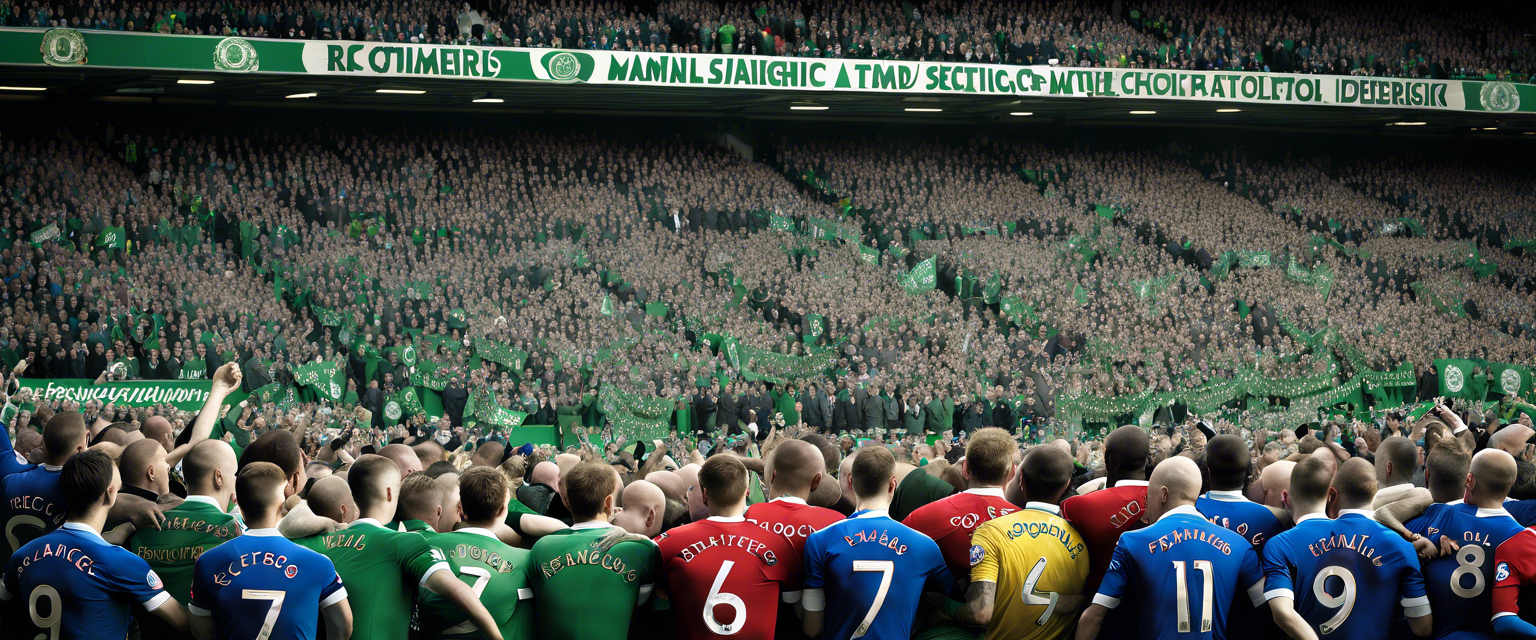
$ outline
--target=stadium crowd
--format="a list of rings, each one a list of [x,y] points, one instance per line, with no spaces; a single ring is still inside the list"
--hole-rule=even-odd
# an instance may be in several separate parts
[[[5,372],[0,518],[7,533],[5,636],[58,632],[60,637],[315,637],[693,637],[1141,637],[1250,628],[1297,638],[1530,632],[1513,604],[1531,568],[1520,527],[1536,523],[1536,463],[1530,364],[1535,360],[1530,176],[1465,157],[1332,160],[1251,151],[934,136],[785,135],[750,162],[716,141],[655,135],[230,125],[20,130],[0,137],[1,362]],[[92,399],[91,391],[192,381],[211,390],[199,406]]]
[[[660,52],[678,52],[1057,65],[1087,67],[1270,71],[1313,74],[1529,80],[1533,65],[1530,42],[1516,24],[1491,6],[1464,6],[1450,13],[1437,3],[1290,3],[1283,7],[1187,1],[1116,2],[1111,5],[1080,0],[1020,3],[941,0],[918,3],[860,2],[722,2],[711,0],[668,0],[639,7],[615,2],[455,1],[258,3],[178,2],[170,3],[82,0],[59,2],[0,2],[0,22],[4,25],[315,40],[345,40]]]

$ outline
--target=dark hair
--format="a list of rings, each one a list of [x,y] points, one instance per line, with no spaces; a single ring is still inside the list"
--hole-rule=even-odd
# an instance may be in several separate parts
[[[857,497],[871,497],[879,495],[884,491],[894,474],[895,462],[893,454],[883,447],[865,447],[860,450],[854,459],[850,472],[850,482]]]
[[[615,492],[617,480],[611,467],[604,463],[589,461],[580,463],[559,480],[562,490],[561,494],[573,516],[584,519],[592,518],[602,511],[605,498]]]
[[[746,492],[748,472],[743,463],[732,454],[727,453],[713,455],[701,466],[698,476],[698,483],[712,503],[723,505],[733,504],[742,499]]]
[[[1250,470],[1251,457],[1246,444],[1237,436],[1226,434],[1210,439],[1206,447],[1206,464],[1209,471],[1211,486],[1219,490],[1227,490],[1242,489]]]
[[[103,451],[91,450],[74,455],[63,466],[59,478],[60,489],[63,494],[68,518],[78,518],[86,516],[94,505],[98,503],[109,488],[113,480],[115,465],[111,457]]]
[[[445,460],[441,460],[431,464],[421,473],[429,478],[436,479],[444,475],[459,472],[458,468],[452,463]]]
[[[70,454],[73,450],[85,437],[87,430],[83,417],[78,411],[56,412],[48,421],[43,430],[43,440],[45,453],[51,459],[56,459]]]
[[[287,477],[277,465],[266,462],[253,462],[237,472],[235,484],[236,498],[242,512],[250,516],[257,516],[272,505],[274,498],[273,494],[277,493],[276,500],[282,500],[281,490],[274,492],[274,488],[286,485]]]
[[[459,481],[460,503],[466,521],[479,522],[494,518],[501,509],[506,506],[510,484],[502,473],[491,467],[474,467],[465,471]]]

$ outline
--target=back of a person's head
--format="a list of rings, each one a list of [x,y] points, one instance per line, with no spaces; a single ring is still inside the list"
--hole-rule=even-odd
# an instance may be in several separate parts
[[[1290,481],[1288,491],[1292,504],[1302,503],[1319,505],[1326,500],[1333,477],[1331,469],[1323,460],[1308,456],[1295,463],[1290,473]]]
[[[1147,471],[1150,443],[1147,432],[1137,426],[1125,425],[1114,430],[1105,439],[1105,452],[1104,456],[1106,468],[1113,474],[1120,475]]]
[[[1047,502],[1055,502],[1070,484],[1073,476],[1074,468],[1072,457],[1058,446],[1037,446],[1031,448],[1025,455],[1021,468],[1022,484],[1030,501]]]
[[[817,448],[823,456],[824,470],[828,471],[837,470],[841,461],[841,453],[836,444],[827,438],[819,434],[807,434],[799,439]]]
[[[512,483],[521,483],[524,479],[526,471],[526,460],[521,457],[513,457],[506,460],[498,467],[502,474]]]
[[[428,440],[410,446],[415,453],[422,464],[428,466],[444,459],[446,454],[444,447],[432,440]]]
[[[459,502],[464,514],[464,522],[477,523],[493,520],[508,503],[510,485],[505,476],[491,467],[478,466],[466,470],[459,478]]]
[[[355,516],[355,505],[351,496],[351,489],[346,479],[339,476],[331,476],[317,480],[307,494],[306,501],[312,511],[317,515],[342,522],[344,518],[342,514],[342,506],[349,506],[353,511]]]
[[[124,447],[118,459],[119,468],[125,482],[137,483],[142,480],[147,470],[165,457],[165,452],[158,442],[147,439],[141,439]]]
[[[1298,442],[1298,452],[1304,455],[1310,455],[1318,449],[1323,447],[1323,443],[1313,435],[1309,434]]]
[[[1011,470],[1018,447],[1009,432],[999,428],[984,428],[975,432],[969,439],[965,461],[966,468],[973,480],[973,485],[982,486],[1000,486],[1006,481]]]
[[[1375,467],[1377,480],[1383,487],[1411,483],[1418,466],[1418,450],[1414,442],[1403,436],[1392,436],[1382,441],[1375,452]]]
[[[1456,440],[1442,440],[1426,455],[1426,487],[1436,501],[1450,502],[1464,497],[1466,476],[1469,472],[1472,458]]]
[[[278,465],[266,462],[254,462],[239,470],[236,475],[236,500],[242,512],[253,517],[261,514],[284,499],[283,490],[287,482],[287,476]]]
[[[494,467],[501,463],[505,455],[505,446],[500,442],[493,440],[489,440],[480,443],[471,458],[473,466],[487,466]]]
[[[852,463],[850,471],[850,483],[856,496],[860,498],[872,498],[884,495],[888,492],[889,484],[894,477],[895,461],[893,454],[883,447],[869,447],[861,450]]]
[[[54,414],[48,421],[43,430],[43,442],[44,450],[50,464],[63,464],[64,460],[77,453],[86,443],[88,430],[82,415],[75,411],[62,411]]]
[[[614,493],[616,481],[612,470],[607,464],[596,462],[584,462],[578,464],[559,479],[561,494],[574,518],[589,519],[602,513],[606,499]]]
[[[240,469],[254,462],[270,462],[282,469],[285,475],[291,477],[302,469],[303,461],[302,451],[297,440],[291,432],[283,429],[276,429],[263,434],[251,442],[244,450],[240,458]]]
[[[112,458],[102,451],[90,450],[75,455],[65,462],[60,473],[59,484],[60,490],[63,494],[67,516],[72,519],[85,518],[95,506],[102,503],[105,495],[114,484],[117,476],[116,467]]]
[[[1498,449],[1486,449],[1473,456],[1470,466],[1470,471],[1477,485],[1473,488],[1474,498],[1502,502],[1514,485],[1518,473],[1515,459],[1507,453]]]
[[[401,481],[400,470],[393,460],[374,454],[368,454],[357,459],[351,466],[347,476],[347,482],[350,487],[354,501],[360,509],[366,509],[376,504],[382,499],[386,488],[397,488]]]
[[[1239,436],[1224,434],[1211,439],[1206,446],[1205,455],[1205,465],[1209,474],[1210,484],[1213,489],[1226,491],[1242,489],[1247,481],[1252,458],[1247,446]]]
[[[1368,508],[1373,501],[1378,487],[1374,466],[1360,458],[1353,458],[1341,464],[1332,481],[1331,485],[1338,496],[1338,506],[1342,509]]]
[[[182,475],[187,487],[191,490],[210,482],[215,471],[221,466],[221,462],[234,459],[234,453],[229,444],[217,439],[208,439],[193,445],[181,462]],[[226,476],[223,481],[227,482],[231,479]]]
[[[746,467],[734,454],[722,453],[709,457],[698,471],[698,483],[712,507],[718,507],[734,505],[744,499],[747,490],[748,474]]]
[[[457,467],[452,463],[445,460],[441,460],[431,464],[420,473],[426,476],[434,479],[450,473],[458,473]]]
[[[442,488],[435,479],[419,473],[404,478],[401,484],[397,520],[427,520],[443,504],[445,496]]]

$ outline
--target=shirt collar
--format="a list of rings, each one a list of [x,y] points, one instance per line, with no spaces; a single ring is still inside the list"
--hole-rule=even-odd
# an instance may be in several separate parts
[[[51,472],[61,472],[62,468],[62,465],[56,465],[44,464],[40,466],[43,470]]]
[[[1248,502],[1248,500],[1241,490],[1211,490],[1206,495],[1207,499],[1230,502]]]
[[[602,521],[590,521],[588,522],[579,523],[570,527],[571,530],[575,531],[591,529],[606,528],[610,528],[615,526],[610,523]]]
[[[349,525],[349,527],[353,527],[366,524],[381,528],[387,528],[377,520],[372,518],[358,518]]]
[[[734,516],[730,517],[716,516],[710,516],[707,520],[715,522],[729,523],[744,522],[746,518],[743,516]]]
[[[1355,515],[1367,518],[1368,519],[1375,520],[1374,511],[1370,509],[1341,509],[1339,512],[1339,517],[1341,518],[1347,515]]]
[[[260,529],[252,529],[245,531],[243,535],[247,536],[264,537],[283,537],[281,533],[275,528],[262,528]]]
[[[123,484],[119,491],[123,493],[136,496],[153,502],[157,502],[159,498],[159,494],[133,485]]]
[[[1480,518],[1497,517],[1501,516],[1508,517],[1512,517],[1512,515],[1506,510],[1501,507],[1494,509],[1480,508],[1476,509],[1475,516]]]
[[[969,494],[987,496],[1002,498],[1004,497],[1003,489],[998,487],[978,487],[980,488],[969,489],[963,492]]]
[[[1041,502],[1030,501],[1026,503],[1025,508],[1043,511],[1057,515],[1060,515],[1060,508],[1058,505]]]
[[[213,507],[223,513],[224,509],[223,506],[218,504],[212,497],[201,495],[194,494],[188,495],[184,502],[187,503],[198,503],[207,505]]]
[[[1115,483],[1114,487],[1117,488],[1125,486],[1136,487],[1134,486],[1144,487],[1148,486],[1148,481],[1144,480],[1138,480],[1124,479]]]
[[[463,533],[484,536],[493,539],[499,540],[494,532],[484,528],[476,527],[466,527],[457,530],[456,533]]]
[[[792,504],[796,504],[802,506],[808,506],[806,501],[795,496],[782,496],[769,501],[772,502],[780,502],[780,501]]]
[[[1321,512],[1315,512],[1296,517],[1295,524],[1299,524],[1306,521],[1314,519],[1322,519],[1326,520],[1329,519],[1325,513]]]
[[[873,509],[871,510],[857,512],[850,516],[850,519],[870,518],[881,517],[889,518],[889,513],[888,509]]]
[[[1159,522],[1166,518],[1176,515],[1182,515],[1191,516],[1199,518],[1204,518],[1193,506],[1188,505],[1184,505],[1165,511],[1158,519]]]
[[[1451,506],[1464,504],[1464,499],[1459,499],[1446,503],[1446,504]]]
[[[74,531],[81,535],[86,537],[97,543],[110,546],[100,535],[99,533],[88,525],[77,522],[67,522],[59,528]]]

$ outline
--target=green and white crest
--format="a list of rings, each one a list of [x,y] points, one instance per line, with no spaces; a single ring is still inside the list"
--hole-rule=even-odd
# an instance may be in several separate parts
[[[1509,112],[1517,110],[1521,104],[1518,92],[1515,86],[1507,82],[1490,82],[1483,85],[1479,94],[1479,99],[1485,110],[1499,112]]]
[[[1447,389],[1452,392],[1459,392],[1463,389],[1465,381],[1464,374],[1459,367],[1452,365],[1447,367],[1445,374],[1445,384]]]
[[[41,43],[40,50],[44,63],[55,66],[70,66],[83,64],[87,62],[88,47],[82,34],[75,29],[63,28],[55,28],[44,33]]]
[[[237,37],[226,37],[217,44],[214,51],[214,66],[221,71],[246,72],[259,70],[259,59],[255,47],[245,39]]]
[[[385,417],[392,421],[398,421],[403,413],[400,404],[396,401],[392,400],[384,406],[384,413]]]
[[[571,82],[577,79],[581,71],[581,62],[575,55],[567,52],[560,52],[546,59],[546,68],[551,79],[560,82]]]
[[[1520,390],[1522,381],[1520,372],[1512,368],[1505,368],[1500,377],[1500,387],[1506,395],[1514,396],[1518,394]]]
[[[342,397],[342,390],[341,385],[333,380],[329,384],[330,397],[338,399]]]

